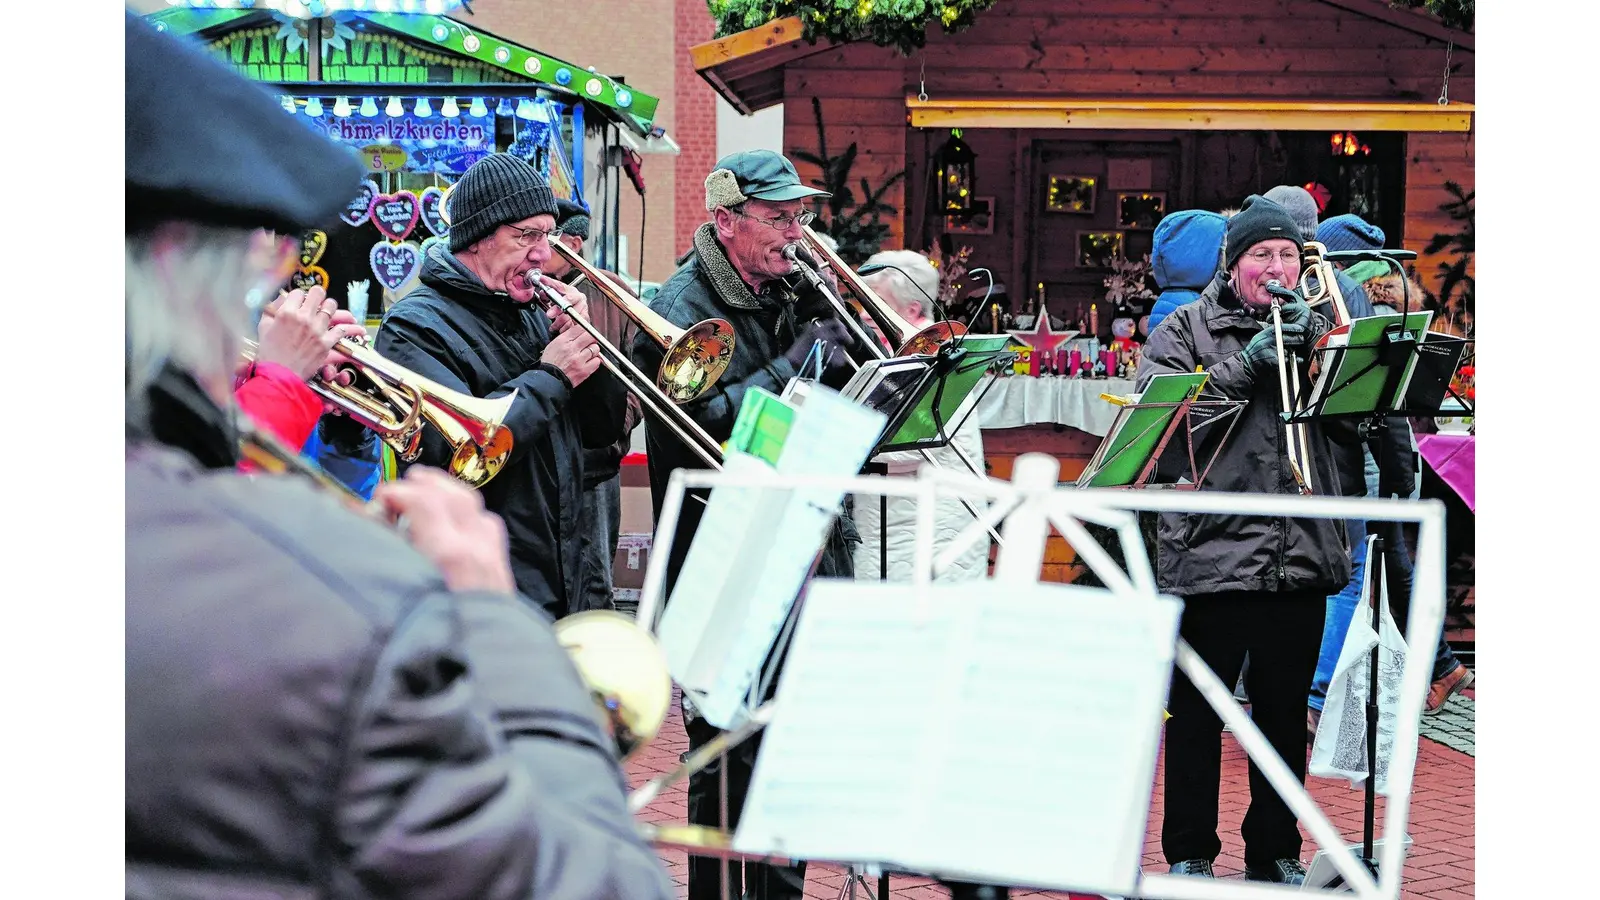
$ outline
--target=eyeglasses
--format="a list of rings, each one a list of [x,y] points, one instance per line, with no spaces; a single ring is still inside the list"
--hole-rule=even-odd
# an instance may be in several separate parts
[[[530,228],[525,229],[507,225],[515,234],[515,240],[519,247],[526,248],[547,241],[553,231]]]
[[[791,224],[797,224],[803,227],[815,220],[816,214],[810,211],[803,211],[793,215],[781,215],[770,219],[766,219],[741,212],[734,213],[743,218],[754,220],[780,231],[787,230]]]
[[[1248,252],[1244,255],[1254,262],[1263,265],[1269,265],[1274,257],[1280,259],[1285,267],[1298,263],[1301,258],[1300,250],[1284,250],[1276,254],[1266,248],[1260,248]]]

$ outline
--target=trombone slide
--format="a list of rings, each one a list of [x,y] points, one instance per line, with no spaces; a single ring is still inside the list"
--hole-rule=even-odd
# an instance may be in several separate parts
[[[1280,395],[1282,407],[1285,412],[1297,413],[1301,411],[1298,367],[1292,358],[1286,355],[1283,340],[1280,300],[1274,295],[1271,308],[1279,371]],[[1313,493],[1312,475],[1310,468],[1310,452],[1306,427],[1303,423],[1286,423],[1285,423],[1288,462],[1303,495]]]

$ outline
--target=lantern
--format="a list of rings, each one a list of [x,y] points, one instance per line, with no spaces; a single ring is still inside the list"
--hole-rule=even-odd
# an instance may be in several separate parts
[[[939,188],[939,202],[943,214],[949,216],[963,216],[972,214],[976,179],[975,154],[961,139],[961,129],[953,129],[950,137],[935,155]]]

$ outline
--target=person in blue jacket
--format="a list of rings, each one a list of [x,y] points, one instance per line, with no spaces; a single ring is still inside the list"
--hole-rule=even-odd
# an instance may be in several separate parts
[[[1219,269],[1226,219],[1220,214],[1206,210],[1192,209],[1174,212],[1161,220],[1153,234],[1152,270],[1161,292],[1149,315],[1148,332],[1153,334],[1163,318],[1178,308],[1199,298],[1201,292],[1211,281]]]
[[[381,444],[376,435],[346,415],[329,412],[324,414],[301,450],[302,455],[313,461],[329,475],[366,500],[370,500],[380,479]]]

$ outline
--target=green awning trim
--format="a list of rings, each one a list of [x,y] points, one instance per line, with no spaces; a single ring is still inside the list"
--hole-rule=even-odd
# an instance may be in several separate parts
[[[254,9],[201,9],[182,7],[175,7],[144,16],[157,31],[168,32],[176,35],[185,36],[226,24],[234,20],[250,16],[260,12]]]

